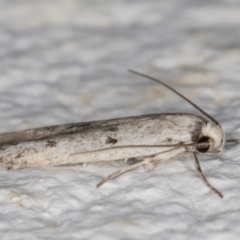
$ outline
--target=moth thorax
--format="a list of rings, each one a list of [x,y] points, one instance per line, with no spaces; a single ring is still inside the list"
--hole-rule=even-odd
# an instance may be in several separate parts
[[[223,148],[225,143],[225,135],[221,127],[221,126],[211,122],[208,122],[207,124],[202,127],[202,130],[199,138],[197,142],[199,144],[195,147],[198,152],[205,153],[216,153],[222,151]]]

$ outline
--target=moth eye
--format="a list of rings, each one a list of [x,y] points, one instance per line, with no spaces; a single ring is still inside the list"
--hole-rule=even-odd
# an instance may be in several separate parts
[[[210,138],[206,136],[204,136],[200,138],[197,143],[209,143],[209,144],[208,146],[204,146],[200,147],[200,146],[196,148],[198,152],[204,153],[208,152],[208,151],[210,147]]]

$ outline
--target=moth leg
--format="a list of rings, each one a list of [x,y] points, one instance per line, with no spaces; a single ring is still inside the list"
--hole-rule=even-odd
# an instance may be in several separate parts
[[[145,161],[140,161],[142,162],[139,162],[130,166],[122,168],[112,173],[105,178],[99,183],[97,184],[97,188],[98,188],[102,185],[109,180],[113,179],[126,172],[136,168],[145,164],[146,164]]]
[[[206,185],[221,198],[223,198],[223,196],[221,192],[220,192],[211,185],[206,178],[203,173],[199,162],[195,152],[193,154],[197,168],[198,171],[201,175]]]
[[[151,168],[152,164],[153,164],[160,161],[162,162],[166,161],[175,156],[183,152],[185,152],[185,148],[178,148],[180,147],[173,149],[169,149],[163,152],[161,152],[150,157],[148,156],[142,156],[138,158],[137,159],[137,160],[140,159],[140,162],[134,164],[128,167],[122,168],[116,171],[109,175],[105,178],[98,184],[97,183],[97,187],[99,187],[109,180],[113,179],[117,177],[123,173],[131,170],[140,166],[145,165],[149,165]],[[141,160],[142,159],[144,160]]]
[[[146,164],[146,171],[148,172],[153,170],[159,162],[165,162],[174,157],[182,153],[183,152],[185,152],[185,149],[183,148],[177,148],[173,149],[170,149],[165,151],[158,154],[157,154],[151,158],[147,158],[143,161],[149,162],[147,163]]]

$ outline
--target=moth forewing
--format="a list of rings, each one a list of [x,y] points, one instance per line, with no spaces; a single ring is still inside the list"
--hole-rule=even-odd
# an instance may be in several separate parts
[[[161,153],[169,149],[174,146],[180,147],[186,152],[186,148],[182,144],[189,144],[197,142],[202,135],[202,130],[208,121],[202,117],[189,114],[157,114],[100,121],[71,124],[43,128],[33,129],[12,133],[0,134],[1,143],[0,154],[0,166],[5,166],[9,168],[35,167],[39,166],[60,165],[101,161],[108,161],[132,158]],[[27,136],[31,133],[32,140]],[[14,135],[17,137],[14,142]],[[163,155],[162,159],[167,159]],[[75,129],[71,132],[69,129]]]

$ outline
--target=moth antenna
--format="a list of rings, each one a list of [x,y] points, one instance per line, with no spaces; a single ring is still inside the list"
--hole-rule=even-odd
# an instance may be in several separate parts
[[[186,97],[177,91],[176,90],[165,83],[157,79],[142,73],[140,73],[136,71],[132,70],[127,70],[130,72],[146,78],[154,81],[164,86],[182,98],[194,107],[203,114],[211,120],[217,125],[220,125],[216,119],[215,119],[211,116],[205,112],[205,111],[195,104],[190,100]]]
[[[126,172],[143,165],[146,164],[146,161],[142,160],[144,161],[139,162],[127,167],[122,168],[112,173],[106,177],[100,182],[97,184],[97,188],[98,188],[102,185],[109,180],[113,179]],[[153,157],[159,154],[161,154],[175,150],[181,147],[175,147],[177,148],[173,148],[169,150],[167,150],[162,152],[149,155],[142,156],[140,156],[145,158],[149,157]]]
[[[221,192],[220,192],[211,185],[206,178],[203,173],[198,159],[195,152],[193,152],[193,154],[197,168],[198,171],[201,175],[206,185],[221,198],[223,198],[223,196]]]

